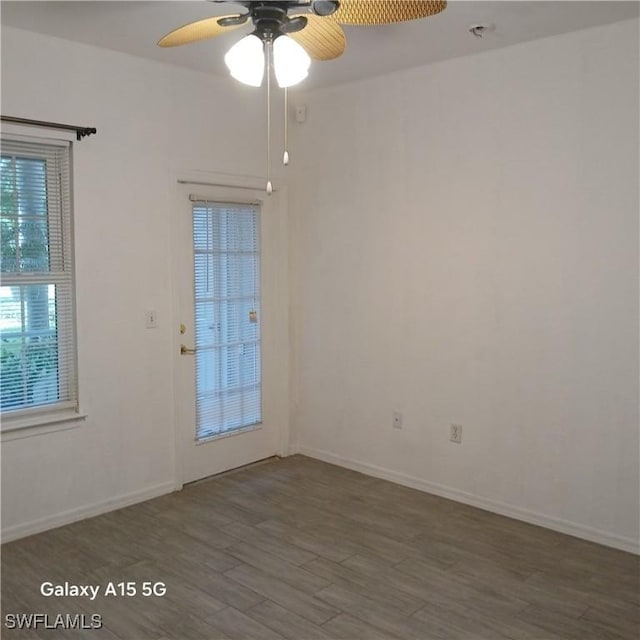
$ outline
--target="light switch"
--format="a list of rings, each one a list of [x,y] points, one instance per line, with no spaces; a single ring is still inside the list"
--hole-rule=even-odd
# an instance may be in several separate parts
[[[157,314],[155,310],[148,310],[145,312],[146,318],[146,328],[150,329],[157,328]]]

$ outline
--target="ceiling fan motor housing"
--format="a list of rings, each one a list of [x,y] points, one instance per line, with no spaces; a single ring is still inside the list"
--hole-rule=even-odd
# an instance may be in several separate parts
[[[317,15],[322,17],[330,15],[336,12],[339,7],[340,3],[336,0],[316,0],[312,3],[311,8],[312,12]]]
[[[269,1],[261,0],[213,0],[213,2],[238,4],[246,8],[248,13],[237,16],[230,16],[220,19],[219,23],[223,26],[228,26],[240,24],[250,17],[256,26],[259,33],[291,33],[301,30],[306,26],[307,22],[303,15],[289,19],[287,13],[291,10],[310,9],[313,14],[322,17],[329,16],[336,12],[340,5],[339,0],[273,0]]]
[[[250,8],[251,16],[256,29],[257,35],[263,39],[269,38],[274,39],[279,35],[287,33],[293,33],[301,30],[307,25],[307,18],[303,16],[298,16],[291,18],[288,17],[288,4],[284,2],[266,4],[260,3],[256,7],[255,5]]]

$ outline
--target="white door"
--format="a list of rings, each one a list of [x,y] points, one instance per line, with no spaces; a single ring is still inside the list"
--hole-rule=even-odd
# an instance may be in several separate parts
[[[263,234],[270,255],[280,242],[278,218],[279,196],[264,197],[254,190],[231,188],[182,185],[179,190],[179,203],[175,232],[177,308],[176,319],[176,443],[178,448],[179,478],[185,483],[253,462],[282,452],[286,415],[281,415],[288,398],[279,396],[278,387],[264,383],[265,374],[279,376],[280,360],[289,351],[285,345],[283,354],[273,347],[281,335],[279,305],[282,301],[275,276],[281,270],[273,260],[264,269]],[[265,308],[267,332],[263,330]],[[265,336],[270,346],[264,349]]]

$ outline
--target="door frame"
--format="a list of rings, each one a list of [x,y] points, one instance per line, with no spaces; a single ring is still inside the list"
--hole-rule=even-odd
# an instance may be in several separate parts
[[[289,259],[287,191],[285,186],[274,182],[274,195],[268,196],[264,190],[265,180],[261,177],[224,174],[200,171],[179,171],[171,172],[174,189],[170,226],[170,242],[172,297],[172,332],[174,399],[174,470],[175,486],[178,491],[189,480],[185,464],[182,402],[184,382],[184,356],[180,355],[180,344],[185,343],[185,336],[180,334],[179,328],[185,314],[182,308],[182,286],[193,286],[191,281],[186,285],[181,280],[181,273],[184,268],[185,253],[191,256],[192,236],[185,238],[185,227],[191,228],[191,219],[188,226],[182,216],[191,211],[190,193],[198,194],[204,190],[211,189],[228,192],[228,196],[250,192],[253,200],[259,200],[272,206],[261,208],[260,220],[261,290],[261,337],[263,428],[272,430],[273,449],[270,455],[287,456],[290,448],[290,374],[289,287]],[[243,437],[242,430],[219,439]]]

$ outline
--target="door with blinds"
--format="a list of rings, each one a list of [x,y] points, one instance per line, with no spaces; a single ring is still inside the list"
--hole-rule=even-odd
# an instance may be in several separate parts
[[[180,279],[179,338],[178,433],[182,482],[189,482],[277,454],[277,435],[269,424],[265,424],[263,386],[263,293],[269,294],[269,280],[263,292],[262,245],[261,234],[265,203],[256,199],[256,192],[233,189],[198,187],[197,193],[183,194],[182,238],[189,250],[179,252],[182,272]]]
[[[260,297],[259,204],[205,201],[192,202],[193,228],[195,341],[196,439],[200,441],[245,429],[251,429],[262,422],[261,399]]]

